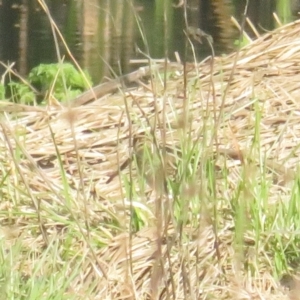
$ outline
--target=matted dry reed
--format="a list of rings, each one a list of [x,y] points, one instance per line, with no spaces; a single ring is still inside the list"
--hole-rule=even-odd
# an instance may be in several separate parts
[[[256,177],[262,166],[266,169],[271,192],[270,202],[288,199],[291,192],[291,184],[298,168],[300,125],[299,69],[300,65],[300,21],[287,25],[260,37],[248,46],[229,56],[209,58],[197,65],[189,64],[185,69],[178,64],[170,71],[165,85],[163,73],[158,73],[155,68],[148,82],[144,81],[137,87],[106,95],[86,105],[78,107],[51,106],[45,107],[31,107],[1,102],[1,112],[0,155],[3,168],[2,172],[16,189],[25,191],[22,196],[12,200],[5,184],[1,187],[1,208],[12,212],[17,205],[25,214],[15,221],[22,227],[39,226],[46,236],[31,236],[31,232],[22,233],[22,237],[40,249],[45,245],[45,240],[55,236],[63,238],[59,220],[54,221],[49,211],[54,202],[57,214],[64,218],[76,218],[80,223],[88,220],[89,226],[101,227],[101,233],[97,237],[97,230],[92,231],[93,238],[108,246],[98,248],[93,245],[99,265],[86,247],[82,267],[82,274],[71,283],[70,291],[83,295],[86,289],[94,284],[94,299],[172,299],[175,292],[176,299],[216,299],[283,299],[289,297],[267,271],[261,270],[261,278],[250,278],[249,274],[240,275],[235,268],[230,220],[218,234],[218,247],[221,257],[217,258],[213,228],[211,224],[207,224],[190,240],[177,245],[175,230],[170,226],[161,244],[161,256],[165,259],[157,259],[157,229],[152,204],[158,194],[149,187],[142,205],[149,204],[149,215],[153,214],[142,230],[128,237],[128,216],[132,202],[126,199],[123,179],[129,176],[130,159],[136,144],[145,142],[155,134],[158,145],[165,145],[169,149],[180,151],[181,134],[190,134],[192,140],[214,150],[218,165],[225,162],[228,169],[228,186],[218,185],[218,193],[227,197],[236,187],[245,157],[253,156],[253,161],[248,162],[249,177]],[[257,125],[260,129],[260,153],[252,153]],[[173,278],[167,278],[157,271],[162,260],[166,269],[171,270]],[[70,186],[68,193],[73,203],[66,203],[64,179]],[[112,218],[118,219],[123,232],[114,228],[110,222]],[[28,216],[38,208],[39,220]],[[168,238],[172,240],[172,250],[168,252]],[[135,164],[131,162],[132,174],[136,177]],[[2,223],[6,223],[10,216],[2,216]],[[132,199],[134,205],[138,205],[139,197]],[[171,168],[170,176],[176,172],[176,167]],[[60,168],[61,162],[64,168],[65,178]],[[28,275],[32,271],[28,262]],[[192,228],[183,228],[188,232]],[[81,245],[75,244],[76,249]]]

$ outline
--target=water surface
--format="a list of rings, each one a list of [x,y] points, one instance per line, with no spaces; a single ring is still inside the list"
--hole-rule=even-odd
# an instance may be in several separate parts
[[[230,19],[233,15],[240,22],[246,1],[240,0],[187,0],[186,19],[184,17],[184,8],[180,0],[75,0],[48,0],[47,4],[53,20],[60,30],[72,54],[82,67],[88,70],[96,83],[102,80],[104,76],[111,76],[115,73],[126,73],[138,67],[137,60],[149,57],[161,59],[166,56],[171,60],[175,60],[175,53],[183,61],[203,58],[211,53],[211,49],[205,37],[200,41],[192,40],[192,44],[187,40],[186,27],[199,28],[213,38],[214,51],[218,54],[226,53],[234,50],[234,41],[238,39],[239,34]],[[59,59],[72,60],[63,42],[52,27],[44,10],[36,0],[0,0],[0,61],[8,64],[15,63],[14,68],[22,75],[26,75],[31,68],[41,63],[50,63],[55,62]],[[248,16],[260,31],[270,30],[276,26],[272,13],[276,11],[284,22],[294,19],[299,6],[299,1],[251,0],[248,12]]]

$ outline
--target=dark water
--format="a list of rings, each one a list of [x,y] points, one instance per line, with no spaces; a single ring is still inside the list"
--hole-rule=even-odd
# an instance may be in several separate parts
[[[55,0],[45,1],[48,6],[51,16],[58,27],[64,38],[63,42],[50,22],[45,10],[37,0],[0,0],[0,61],[6,64],[16,63],[12,67],[22,75],[26,75],[31,68],[41,63],[50,63],[55,62],[59,59],[71,60],[64,43],[65,42],[80,65],[91,73],[95,83],[99,82],[105,76],[114,73],[125,73],[138,67],[133,61],[150,57],[160,59],[166,56],[171,60],[175,60],[175,52],[182,61],[203,58],[211,53],[209,44],[204,37],[199,41],[193,40],[192,45],[188,42],[185,31],[187,26],[194,28],[200,28],[213,38],[215,53],[220,54],[232,51],[234,47],[234,41],[238,39],[239,33],[230,20],[231,16],[235,16],[239,22],[245,7],[246,0],[187,0],[186,19],[184,17],[184,9],[179,0]],[[250,0],[248,16],[261,32],[272,29],[276,25],[272,13],[276,11],[282,21],[286,22],[294,19],[298,9],[300,1],[292,0]],[[3,75],[4,67],[0,71]]]

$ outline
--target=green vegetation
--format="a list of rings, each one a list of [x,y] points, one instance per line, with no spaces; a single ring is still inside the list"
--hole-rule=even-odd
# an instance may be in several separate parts
[[[61,102],[74,98],[90,87],[92,84],[91,78],[88,73],[83,74],[78,71],[71,63],[57,63],[55,64],[41,64],[30,71],[27,80],[28,83],[24,83],[12,81],[6,87],[7,92],[10,96],[10,100],[15,103],[30,104],[45,104],[48,98],[52,97]],[[0,87],[0,93],[1,99],[5,99],[5,88],[2,84]]]
[[[11,81],[8,85],[9,94],[11,95],[11,101],[15,103],[28,104],[34,104],[36,101],[36,93],[32,90],[28,84],[21,83],[19,82]],[[5,86],[3,86],[4,91],[5,90]],[[0,99],[5,99],[5,97],[4,97]]]

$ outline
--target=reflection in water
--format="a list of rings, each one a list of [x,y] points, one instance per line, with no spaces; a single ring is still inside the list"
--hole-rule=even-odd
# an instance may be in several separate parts
[[[175,59],[174,53],[178,52],[182,61],[193,59],[194,54],[198,60],[212,53],[208,43],[205,38],[200,42],[193,39],[194,53],[186,36],[186,28],[200,28],[214,39],[214,48],[217,54],[233,50],[233,41],[239,36],[230,19],[233,14],[240,22],[246,0],[189,0],[183,1],[165,0],[161,1],[133,0],[48,0],[47,3],[53,19],[61,31],[66,42],[75,58],[83,68],[88,69],[94,79],[95,83],[101,80],[104,76],[125,73],[138,66],[129,64],[130,59],[145,58],[149,56],[156,58],[162,58],[166,56],[171,60]],[[40,63],[56,62],[58,58],[70,60],[68,53],[61,39],[56,35],[58,48],[54,42],[53,31],[48,18],[37,0],[0,0],[0,61],[6,62],[17,62],[16,67],[20,74],[24,75],[33,67]],[[276,9],[282,20],[286,20],[300,8],[298,0],[291,0],[287,6],[287,0],[251,0],[248,15],[254,24],[261,29],[272,29],[274,25],[272,14]],[[187,20],[184,19],[184,3],[186,3]]]
[[[28,19],[29,15],[28,0],[22,0],[22,4],[20,8],[20,16],[19,37],[19,63],[18,61],[19,67],[19,73],[23,75],[25,75],[27,71],[27,65],[28,37]]]

